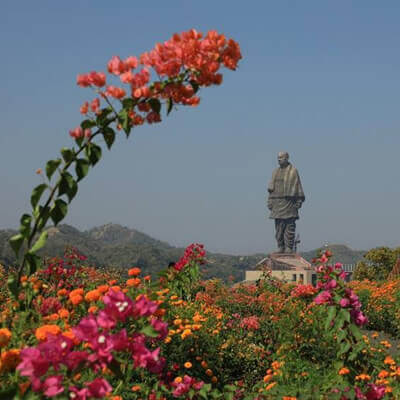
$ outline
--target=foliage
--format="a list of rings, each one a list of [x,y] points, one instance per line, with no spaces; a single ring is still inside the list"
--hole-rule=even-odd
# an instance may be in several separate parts
[[[359,262],[354,272],[354,279],[357,280],[369,279],[370,280],[385,280],[393,268],[396,262],[400,257],[400,247],[392,249],[388,247],[380,247],[369,250],[364,257],[368,264],[363,261]]]

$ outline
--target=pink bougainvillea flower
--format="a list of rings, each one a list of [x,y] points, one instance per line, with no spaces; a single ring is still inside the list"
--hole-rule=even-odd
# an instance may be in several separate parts
[[[89,396],[91,396],[97,398],[103,398],[107,396],[112,391],[112,387],[106,379],[102,378],[96,378],[91,382],[87,384],[87,387],[89,392]]]
[[[323,304],[328,302],[331,300],[332,296],[330,291],[325,290],[321,292],[315,297],[314,302],[317,304]]]
[[[115,75],[119,75],[125,72],[129,68],[131,68],[130,63],[128,64],[124,63],[118,56],[113,56],[107,65],[108,72],[113,74]]]
[[[41,391],[48,397],[53,397],[63,392],[64,391],[64,387],[62,385],[63,376],[50,376],[45,379],[45,380],[42,385]]]

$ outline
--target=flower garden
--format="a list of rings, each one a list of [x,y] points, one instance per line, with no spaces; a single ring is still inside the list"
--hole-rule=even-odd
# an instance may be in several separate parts
[[[387,336],[399,337],[399,281],[391,280],[380,283],[368,281],[345,283],[345,275],[340,264],[329,265],[330,252],[323,253],[316,261],[318,276],[317,286],[287,284],[272,278],[267,272],[257,285],[240,284],[230,287],[217,280],[201,281],[201,267],[207,256],[201,243],[188,246],[180,260],[155,277],[142,274],[140,268],[128,265],[125,277],[118,271],[97,269],[74,249],[68,249],[63,258],[43,260],[36,254],[45,244],[47,237],[46,227],[50,221],[55,225],[64,219],[82,181],[102,157],[102,142],[110,150],[119,133],[127,136],[141,125],[161,122],[161,111],[165,109],[167,115],[179,106],[196,106],[200,103],[199,88],[222,84],[221,68],[235,70],[241,57],[239,44],[213,30],[205,34],[192,30],[174,36],[138,58],[113,56],[107,65],[108,73],[93,71],[78,76],[77,85],[94,90],[95,96],[79,108],[85,120],[69,132],[74,144],[71,148],[63,147],[58,158],[50,159],[44,168],[37,171],[44,181],[33,189],[31,197],[32,211],[21,216],[19,233],[9,240],[18,260],[16,268],[0,268],[0,399],[148,399],[152,400],[183,399],[285,399],[400,399],[400,358],[395,345]],[[111,84],[110,79],[117,79],[119,84]]]
[[[35,275],[21,277],[22,290],[17,299],[10,298],[7,286],[1,286],[0,377],[2,398],[37,399],[41,398],[74,399],[108,398],[113,399],[389,399],[400,396],[400,359],[396,357],[396,349],[376,331],[365,334],[365,327],[397,334],[396,317],[400,305],[395,295],[400,282],[394,281],[380,285],[368,281],[345,284],[340,265],[330,266],[324,254],[320,259],[318,287],[288,284],[271,278],[267,273],[258,285],[239,285],[229,287],[216,280],[203,281],[199,280],[199,269],[206,255],[203,247],[197,244],[189,246],[179,262],[161,273],[159,279],[143,276],[139,268],[131,267],[126,278],[114,271],[102,271],[85,264],[85,258],[70,249],[62,259],[50,259]],[[3,268],[0,281],[6,282],[8,273]],[[366,303],[361,308],[360,297]]]

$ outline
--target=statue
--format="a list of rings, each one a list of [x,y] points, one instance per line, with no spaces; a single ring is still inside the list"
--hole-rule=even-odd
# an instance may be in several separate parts
[[[286,248],[288,253],[293,253],[295,245],[295,237],[296,221],[299,217],[298,211],[305,199],[299,175],[297,169],[289,163],[289,154],[286,152],[279,152],[278,157],[279,168],[273,170],[272,178],[268,186],[268,198],[267,205],[270,212],[270,218],[275,220],[275,227],[277,244],[280,252],[285,254]]]

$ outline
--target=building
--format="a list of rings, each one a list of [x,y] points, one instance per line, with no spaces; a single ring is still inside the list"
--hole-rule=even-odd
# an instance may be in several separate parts
[[[312,284],[315,286],[317,278],[316,272],[310,263],[298,254],[273,253],[257,263],[255,270],[245,272],[245,281],[256,281],[262,277],[263,270],[267,269],[271,270],[271,275],[276,278],[288,282],[301,282],[305,284]]]

